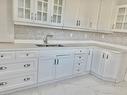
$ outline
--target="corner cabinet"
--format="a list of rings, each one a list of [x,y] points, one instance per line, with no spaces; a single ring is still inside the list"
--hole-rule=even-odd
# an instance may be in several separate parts
[[[14,8],[13,7],[14,13],[14,20],[15,24],[25,25],[36,26],[45,27],[58,26],[62,27],[63,23],[63,10],[64,0],[14,0],[13,6]]]

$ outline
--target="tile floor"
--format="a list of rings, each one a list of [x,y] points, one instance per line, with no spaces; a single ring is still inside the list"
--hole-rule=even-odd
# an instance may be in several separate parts
[[[13,93],[8,95],[127,95],[127,82],[122,82],[117,84],[106,82],[103,81],[98,79],[93,76],[89,76],[91,75],[87,76],[86,76],[78,78],[71,79],[60,82],[59,82],[52,84],[36,88],[30,89],[28,89],[24,91]]]

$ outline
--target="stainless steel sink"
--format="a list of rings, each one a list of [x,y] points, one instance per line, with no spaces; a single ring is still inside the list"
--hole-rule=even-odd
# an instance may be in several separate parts
[[[63,45],[59,44],[36,44],[36,46],[41,47],[65,47]]]

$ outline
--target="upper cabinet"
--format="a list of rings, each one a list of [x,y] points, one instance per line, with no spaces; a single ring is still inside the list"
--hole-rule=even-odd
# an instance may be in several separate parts
[[[34,17],[33,10],[33,0],[14,0],[14,20],[17,21],[31,22],[32,22],[34,18],[33,15]]]
[[[13,42],[14,40],[14,27],[12,17],[13,19],[12,14],[12,0],[0,0],[0,42]]]
[[[121,29],[125,29],[127,28],[126,21],[125,16],[126,18],[126,6],[122,7],[118,9],[118,15],[115,20],[115,17],[117,9],[116,8],[117,0],[74,0],[14,0],[14,18],[15,24],[31,25],[35,26],[46,27],[54,28],[67,29],[83,31],[102,32],[112,32],[114,28],[118,30]],[[121,17],[121,12],[123,12],[122,16]]]
[[[61,26],[63,25],[63,14],[64,0],[14,0],[14,18],[15,24],[18,24],[38,26],[46,27]]]
[[[79,4],[79,0],[67,0],[65,1],[64,14],[64,28],[69,29],[74,29],[74,30],[78,27],[79,23],[78,18],[79,6],[80,8]]]
[[[114,25],[113,23],[115,19],[113,18],[115,18],[115,14],[116,8],[115,9],[116,5],[116,0],[101,0],[101,2],[99,14],[98,19],[97,30],[100,32],[112,32],[112,27],[113,29]]]
[[[121,5],[117,7],[117,13],[115,23],[114,31],[119,32],[127,32],[127,5]]]

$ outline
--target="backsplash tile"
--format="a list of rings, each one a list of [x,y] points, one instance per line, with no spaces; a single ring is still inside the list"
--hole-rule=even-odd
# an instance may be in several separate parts
[[[68,30],[53,29],[47,28],[37,27],[25,26],[15,25],[15,39],[21,39],[30,40],[34,39],[35,40],[39,40],[43,39],[46,34],[50,34],[54,35],[54,37],[49,39],[58,40],[89,40],[100,41],[110,43],[123,45],[127,45],[127,33],[112,33],[108,34],[98,33],[87,32],[85,31],[83,32]],[[105,37],[103,38],[102,39],[102,34]]]

